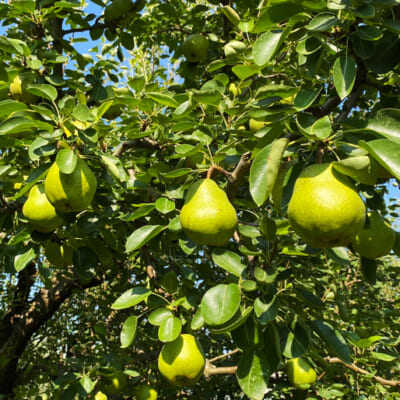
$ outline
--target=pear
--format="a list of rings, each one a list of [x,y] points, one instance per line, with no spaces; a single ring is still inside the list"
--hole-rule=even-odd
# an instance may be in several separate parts
[[[49,200],[57,210],[64,212],[78,212],[87,208],[92,202],[97,186],[97,180],[93,173],[84,160],[78,158],[77,164],[74,170],[71,174],[66,174],[61,172],[56,162],[53,163],[49,170],[45,180],[45,188],[46,194]]]
[[[301,358],[293,358],[288,360],[287,366],[288,372],[288,376],[289,380],[293,386],[299,389],[304,390],[308,389],[311,385],[315,383],[317,377],[316,372],[309,364],[305,359]]]
[[[179,386],[193,385],[200,379],[203,373],[205,365],[205,358],[200,344],[193,335],[187,334],[181,334],[177,339],[171,342],[167,342],[163,347],[158,358],[158,368],[161,373],[172,385]]]
[[[385,220],[385,219],[381,217],[377,211],[372,211],[368,213],[368,219],[365,225],[357,234],[351,243],[353,248],[360,256],[371,259],[378,258],[387,255],[394,246],[396,238],[396,233]]]
[[[45,193],[45,189],[43,184],[37,184],[30,189],[28,197],[23,206],[22,212],[29,222],[37,231],[45,233],[54,231],[57,228],[63,223],[63,219],[57,215],[56,210],[50,202],[49,202]]]
[[[185,57],[189,62],[193,63],[197,63],[205,59],[207,55],[209,43],[207,38],[200,34],[192,34],[187,37],[182,46],[182,51]]]
[[[312,165],[304,169],[296,181],[288,207],[288,214],[289,222],[296,233],[309,245],[316,248],[328,248],[348,245],[358,232],[364,226],[366,212],[364,203],[352,185],[350,179],[334,170],[331,164],[322,163]]]
[[[188,236],[196,243],[201,245],[206,244],[214,246],[223,246],[232,236],[236,228],[237,222],[237,215],[225,192],[212,180],[207,178],[199,181],[194,184],[189,188],[184,206],[181,211],[180,220],[183,229]]]

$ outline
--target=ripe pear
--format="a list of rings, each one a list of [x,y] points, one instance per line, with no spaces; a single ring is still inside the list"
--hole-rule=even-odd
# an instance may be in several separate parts
[[[316,248],[328,248],[348,245],[357,233],[364,226],[366,212],[364,203],[354,188],[350,180],[333,169],[332,164],[313,164],[304,169],[296,181],[291,199],[288,208],[288,214],[289,222],[296,233],[309,245]]]
[[[205,365],[205,360],[201,346],[194,336],[187,334],[181,334],[175,341],[164,344],[158,359],[158,368],[162,375],[172,384],[176,386],[180,386],[193,385],[199,380],[203,373]]]
[[[187,37],[182,46],[182,50],[185,57],[189,62],[193,63],[197,63],[205,59],[207,55],[209,43],[207,38],[200,34],[192,34]]]
[[[97,187],[97,181],[95,176],[84,160],[78,158],[76,167],[71,174],[66,174],[61,172],[56,162],[53,163],[49,170],[45,180],[45,189],[47,197],[56,209],[62,212],[78,212],[83,210],[91,204]]]
[[[371,259],[379,258],[388,254],[395,244],[396,234],[389,224],[381,217],[377,211],[372,211],[368,213],[368,219],[365,225],[357,234],[351,243],[353,248],[360,256]]]
[[[45,188],[43,184],[37,184],[30,189],[28,197],[23,206],[22,212],[29,222],[37,231],[45,233],[54,231],[57,228],[63,223],[63,219],[58,215],[55,208],[49,201],[45,193]]]
[[[232,236],[236,228],[237,222],[237,215],[225,192],[219,187],[215,181],[209,178],[198,181],[189,188],[184,205],[181,211],[180,220],[183,229],[188,236],[196,243],[201,245],[205,244],[215,246],[223,246]]]
[[[293,386],[299,389],[305,390],[309,388],[316,380],[316,372],[309,364],[305,359],[299,358],[293,358],[288,360],[287,364],[288,376],[289,380]]]

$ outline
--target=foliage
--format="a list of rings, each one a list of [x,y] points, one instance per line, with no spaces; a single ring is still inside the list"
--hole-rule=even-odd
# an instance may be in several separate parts
[[[307,165],[330,161],[339,172],[351,177],[369,210],[376,210],[393,221],[398,217],[396,201],[385,201],[400,179],[400,117],[398,92],[400,52],[400,0],[250,0],[224,1],[204,0],[138,0],[124,8],[123,15],[104,17],[105,2],[95,0],[87,5],[74,0],[15,0],[0,4],[3,34],[0,38],[0,256],[1,278],[0,327],[0,392],[4,398],[29,399],[92,399],[99,390],[113,399],[132,399],[138,386],[148,384],[157,389],[159,398],[228,399],[276,399],[302,396],[311,399],[398,399],[399,327],[398,259],[393,255],[377,260],[360,258],[351,248],[314,249],[306,246],[287,223],[287,207],[296,178]],[[30,189],[45,179],[48,169],[55,161],[62,171],[73,171],[79,154],[97,177],[97,189],[91,205],[81,212],[63,214],[63,226],[48,234],[34,230],[21,211]],[[208,174],[224,189],[237,210],[239,225],[234,237],[222,248],[195,245],[182,231],[179,218],[188,187]],[[157,369],[157,357],[164,343],[174,341],[183,331],[199,338],[208,362],[202,379],[193,387],[176,388],[165,383]],[[300,394],[287,381],[286,360],[305,357],[318,374],[317,384]],[[206,60],[192,64],[182,57],[182,44],[188,35],[200,32],[210,41]],[[73,247],[73,265],[58,268],[46,259],[45,249],[52,242]],[[17,75],[30,77],[25,89],[34,96],[13,99],[8,88]],[[128,382],[110,394],[110,380],[123,372]],[[250,129],[249,120],[263,122],[256,131]]]

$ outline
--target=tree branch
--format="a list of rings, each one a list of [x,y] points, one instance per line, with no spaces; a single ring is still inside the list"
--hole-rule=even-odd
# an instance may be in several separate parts
[[[365,375],[372,375],[369,371],[365,369],[356,366],[356,365],[352,364],[348,364],[344,362],[340,359],[336,357],[326,357],[325,359],[328,363],[333,364],[341,364],[347,368],[348,368],[357,373],[359,373]],[[383,385],[388,386],[394,386],[392,387],[400,386],[400,381],[389,380],[381,377],[379,376],[374,375],[372,377],[374,380]]]
[[[235,196],[239,186],[240,186],[244,178],[249,172],[251,164],[251,152],[247,152],[242,155],[240,160],[233,172],[229,176],[226,190],[228,198],[232,200]]]

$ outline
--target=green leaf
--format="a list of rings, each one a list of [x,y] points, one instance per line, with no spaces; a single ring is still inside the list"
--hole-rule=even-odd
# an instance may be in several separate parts
[[[107,169],[110,174],[119,182],[126,182],[128,179],[128,175],[124,168],[123,164],[119,158],[107,153],[103,153],[99,156],[103,164]]]
[[[56,89],[52,86],[47,84],[28,84],[27,87],[28,91],[33,94],[46,99],[52,101],[56,100],[58,94]]]
[[[295,290],[296,295],[309,306],[313,308],[320,308],[320,309],[325,307],[325,305],[321,300],[321,299],[308,290],[302,287],[298,286],[296,286],[294,290]]]
[[[132,345],[136,335],[137,329],[138,318],[135,316],[129,316],[125,321],[122,327],[120,335],[121,348],[127,348]]]
[[[203,318],[208,325],[221,325],[229,321],[239,309],[241,297],[239,286],[232,283],[230,284],[220,284],[208,290],[204,295],[201,301],[201,310]]]
[[[169,342],[173,341],[180,335],[182,326],[180,319],[172,315],[162,320],[164,321],[161,322],[158,332],[158,337],[161,342]]]
[[[376,285],[377,275],[377,261],[374,259],[370,259],[363,257],[361,257],[361,268],[366,281],[372,285]]]
[[[333,69],[333,77],[334,85],[339,96],[341,100],[342,100],[350,94],[353,88],[355,82],[356,74],[356,65],[354,59],[350,56],[342,56],[337,58],[334,64]]]
[[[35,249],[33,248],[29,248],[28,250],[22,251],[17,254],[14,259],[14,269],[18,272],[22,271],[29,263],[35,259],[37,255]]]
[[[231,273],[236,276],[241,277],[243,273],[247,266],[243,264],[239,255],[231,251],[219,248],[215,248],[212,253],[212,260],[220,267]]]
[[[262,400],[267,390],[270,374],[272,373],[269,362],[267,352],[260,350],[255,350],[252,352],[247,352],[243,354],[238,364],[238,368],[236,374],[240,387],[249,398],[253,400]]]
[[[147,225],[141,227],[136,230],[127,238],[126,245],[126,250],[128,253],[136,250],[140,248],[164,230],[167,228],[159,225]]]
[[[72,174],[74,171],[77,165],[78,159],[78,157],[75,152],[71,149],[62,149],[57,153],[56,162],[59,169],[62,173],[67,174]]]
[[[96,384],[96,381],[92,381],[88,375],[84,375],[79,381],[79,383],[85,392],[86,394],[90,394],[94,389]]]
[[[149,315],[149,323],[156,326],[160,326],[163,321],[173,315],[171,310],[164,308],[159,308],[155,310]]]
[[[220,91],[216,89],[205,89],[203,90],[197,90],[193,91],[192,98],[194,100],[201,104],[218,106],[222,99],[222,97]]]
[[[332,129],[330,120],[329,116],[325,116],[315,121],[311,127],[311,133],[321,140],[325,140],[326,139],[331,135]]]
[[[160,197],[156,200],[155,204],[156,210],[163,214],[167,214],[175,210],[175,203],[171,200],[166,197]]]
[[[374,335],[372,336],[367,337],[369,338],[364,338],[359,340],[356,342],[356,346],[362,349],[364,349],[370,347],[377,342],[379,342],[382,338],[382,336]]]
[[[255,62],[257,66],[262,66],[269,62],[273,57],[278,49],[280,45],[282,37],[284,30],[272,30],[274,31],[267,32],[258,37],[253,46],[252,54]]]
[[[280,303],[278,297],[273,296],[267,300],[267,304],[258,297],[254,302],[254,308],[255,314],[258,320],[261,325],[266,325],[274,320],[278,314],[279,308]]]
[[[253,65],[249,64],[251,65],[237,65],[232,68],[232,72],[241,80],[244,80],[257,73],[263,68],[257,65]]]
[[[335,14],[331,13],[321,13],[314,17],[306,27],[308,30],[313,31],[320,32],[325,31],[338,24],[339,21]]]
[[[376,114],[367,119],[363,127],[369,130],[371,130],[379,134],[400,144],[400,110],[392,108],[378,110]]]
[[[136,287],[126,291],[120,296],[117,299],[112,305],[111,308],[116,310],[129,308],[134,306],[147,299],[152,291],[144,287]]]
[[[357,28],[357,34],[359,35],[362,40],[373,41],[381,39],[383,35],[383,33],[381,30],[374,26],[361,26]]]
[[[384,139],[379,139],[367,142],[361,141],[359,143],[360,147],[361,147],[368,151],[371,156],[397,179],[400,180],[400,143],[395,143],[390,140]]]
[[[280,23],[287,20],[294,15],[301,13],[303,9],[302,5],[297,3],[284,1],[278,4],[273,4],[265,9],[258,18],[255,26],[251,33],[258,33],[263,32],[268,30],[272,27],[276,27]]]
[[[388,362],[392,362],[396,360],[398,358],[397,355],[392,355],[385,353],[376,352],[372,352],[371,355],[375,358],[381,361]]]
[[[250,316],[253,310],[253,306],[245,307],[241,306],[232,319],[231,319],[226,323],[222,325],[220,325],[216,327],[213,327],[209,330],[214,334],[225,334],[231,332],[241,326]]]
[[[262,330],[253,318],[248,318],[241,326],[231,332],[231,336],[233,340],[235,345],[242,350],[246,351],[251,350],[255,348],[259,348],[263,346],[263,334]]]
[[[175,108],[179,106],[179,104],[174,98],[172,95],[163,93],[151,92],[153,93],[146,93],[148,94],[146,95],[159,104],[165,106]]]
[[[258,152],[251,166],[249,180],[251,194],[253,199],[258,206],[260,206],[265,203],[272,191],[278,174],[284,152],[289,142],[287,138],[281,138],[268,145]]]
[[[302,88],[297,94],[294,100],[294,106],[298,111],[303,110],[311,106],[315,101],[318,97],[321,91],[321,87],[320,89],[310,89]]]
[[[310,344],[311,340],[311,335],[309,327],[297,316],[296,316],[290,327],[290,329],[285,341],[282,344],[283,349],[282,353],[285,357],[289,358],[293,358],[302,357],[306,352]]]
[[[0,117],[12,115],[15,112],[22,111],[27,109],[27,106],[23,103],[17,101],[11,100],[2,100],[4,101],[0,101]]]
[[[329,324],[325,322],[316,320],[310,322],[311,326],[322,340],[326,343],[331,353],[335,354],[337,356],[344,362],[350,364],[352,363],[349,350],[345,341],[341,333]]]

